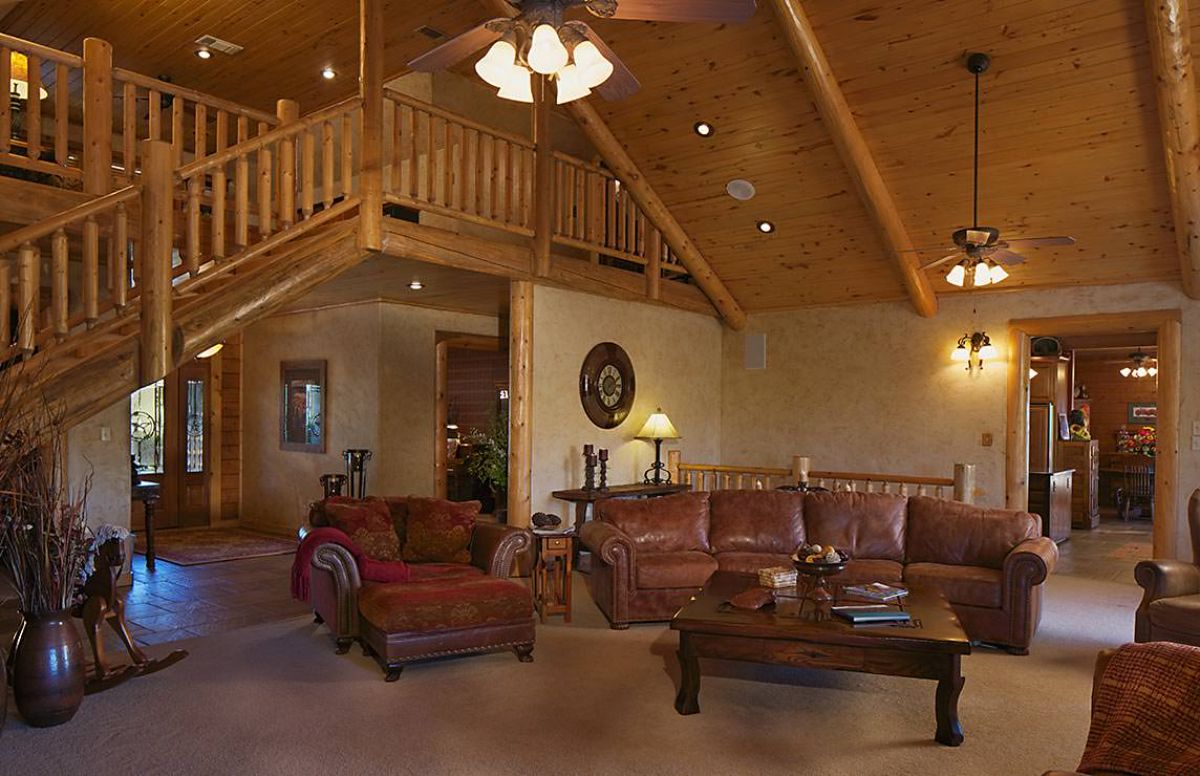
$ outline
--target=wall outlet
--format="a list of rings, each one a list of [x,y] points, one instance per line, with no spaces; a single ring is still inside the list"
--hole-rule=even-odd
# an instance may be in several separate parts
[[[112,436],[111,427],[107,426],[101,426],[99,430],[100,442],[109,442],[112,440]]]
[[[984,447],[989,447],[993,446],[994,438],[992,433],[988,432],[984,432],[981,437],[981,445]]]

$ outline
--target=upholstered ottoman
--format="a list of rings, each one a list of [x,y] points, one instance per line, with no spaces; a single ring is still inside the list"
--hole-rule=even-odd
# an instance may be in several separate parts
[[[363,586],[358,595],[361,638],[365,650],[374,656],[384,669],[387,681],[396,681],[406,663],[433,658],[512,648],[521,662],[531,662],[535,636],[535,620],[531,593],[525,585],[506,579],[483,575],[413,582],[385,583]]]

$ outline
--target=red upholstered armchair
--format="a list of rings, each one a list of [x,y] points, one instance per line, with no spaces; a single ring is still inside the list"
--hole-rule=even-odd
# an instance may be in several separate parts
[[[329,542],[318,544],[312,552],[307,599],[318,621],[324,621],[335,637],[339,654],[347,651],[354,640],[361,637],[359,596],[364,587],[359,561],[351,550],[341,544]],[[508,580],[517,554],[529,551],[533,543],[529,531],[501,524],[474,523],[469,544],[469,563],[407,563],[407,572],[413,582],[487,575]],[[406,539],[407,498],[386,498],[392,516],[394,529],[403,547]],[[329,527],[323,502],[318,502],[310,509],[309,524],[301,529],[301,536],[316,528]]]

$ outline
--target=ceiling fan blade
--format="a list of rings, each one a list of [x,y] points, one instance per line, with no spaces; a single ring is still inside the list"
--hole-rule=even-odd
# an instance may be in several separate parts
[[[674,22],[743,22],[751,18],[756,10],[755,0],[616,0],[616,7],[611,13],[607,12],[612,3],[603,1],[587,4],[588,10],[598,16],[617,19]]]
[[[937,260],[925,264],[921,266],[921,270],[926,270],[931,269],[954,260],[960,260],[963,254],[961,252],[957,252]]]
[[[923,253],[945,249],[946,245],[941,243],[940,245],[932,246],[915,247],[911,249],[906,249],[898,252],[903,253]]]
[[[457,36],[409,62],[408,67],[415,71],[426,72],[445,70],[479,50],[493,43],[502,36],[503,23],[509,22],[507,19],[494,19],[483,23]]]
[[[1007,247],[1014,247],[1033,248],[1059,246],[1068,246],[1075,245],[1076,242],[1074,238],[1066,236],[1056,236],[1054,237],[1030,238],[1017,238],[1004,241]]]
[[[606,59],[615,66],[612,74],[605,82],[594,90],[608,101],[618,101],[631,96],[640,90],[640,82],[617,55],[598,34],[593,31],[589,25],[580,21],[570,21],[564,25],[572,28],[592,42]]]
[[[1000,248],[990,254],[990,258],[997,263],[1002,265],[1011,266],[1021,264],[1026,262],[1025,257],[1004,248]]]

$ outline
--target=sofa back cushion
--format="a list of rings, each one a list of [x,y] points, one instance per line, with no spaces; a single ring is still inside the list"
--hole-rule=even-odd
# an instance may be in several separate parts
[[[794,492],[747,490],[713,491],[710,495],[710,520],[709,541],[713,552],[747,552],[789,554],[806,541],[803,514],[804,494]]]
[[[981,566],[996,569],[1002,568],[1006,556],[1020,542],[1041,535],[1040,517],[1017,510],[990,509],[942,499],[919,496],[908,500],[907,562],[920,562]]]
[[[405,561],[416,563],[469,563],[471,559],[470,546],[476,520],[482,507],[480,501],[454,502],[441,499],[409,496],[407,500],[406,533],[403,555]]]
[[[407,533],[408,497],[392,497],[390,496],[383,499],[387,505],[390,512],[394,529],[400,541],[401,547],[405,544]]]
[[[371,498],[360,500],[345,498],[335,498],[323,502],[323,516],[328,525],[345,533],[368,558],[378,561],[397,561],[402,559],[400,541],[394,529],[390,511],[383,499]]]
[[[848,553],[854,558],[891,560],[902,562],[905,556],[906,497],[892,494],[847,492],[806,493],[804,503],[805,532],[809,542],[833,546]]]
[[[709,495],[706,491],[643,499],[606,499],[597,503],[597,519],[610,523],[629,536],[638,550],[650,552],[710,551],[709,538],[710,515],[709,510]]]

